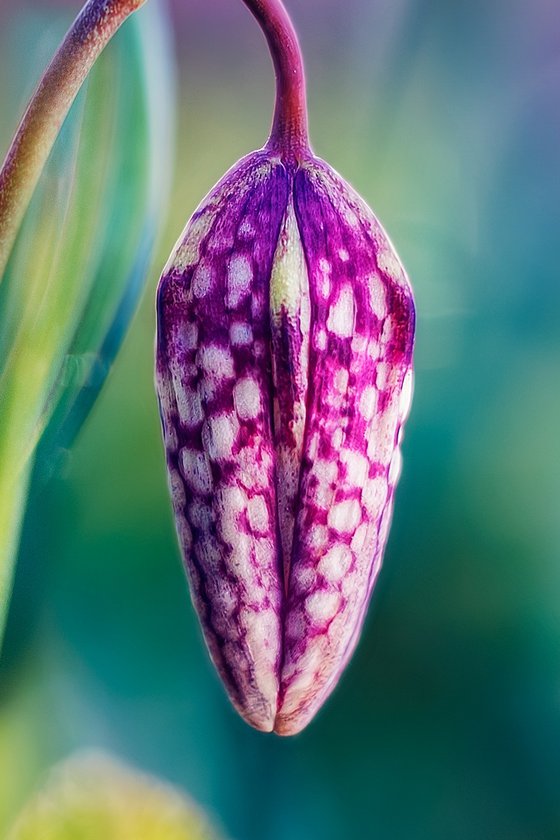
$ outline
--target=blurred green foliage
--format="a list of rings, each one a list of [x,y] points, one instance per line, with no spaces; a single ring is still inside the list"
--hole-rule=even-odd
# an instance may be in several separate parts
[[[314,148],[355,184],[382,219],[408,268],[415,288],[419,315],[415,399],[404,445],[404,469],[385,563],[361,645],[341,684],[317,720],[299,738],[282,740],[253,733],[232,712],[208,661],[191,608],[173,531],[152,379],[153,302],[147,297],[108,383],[60,477],[35,497],[27,518],[10,623],[0,719],[1,813],[17,810],[46,766],[80,746],[102,746],[189,791],[232,837],[247,840],[336,840],[342,837],[382,840],[557,840],[560,835],[560,468],[558,209],[560,174],[557,50],[560,20],[545,0],[507,4],[351,0],[344,3],[290,2],[306,50]],[[210,4],[183,4],[178,43],[182,63],[180,153],[169,225],[158,262],[162,266],[190,211],[231,163],[265,139],[273,85],[266,55],[246,12],[224,2],[225,25]]]
[[[74,757],[52,770],[45,786],[27,803],[8,834],[8,840],[117,840],[211,840],[216,837],[200,812],[173,788],[161,784],[157,779],[137,773],[119,764],[105,754],[91,753]]]
[[[171,103],[173,92],[167,50],[157,3],[124,27],[98,61],[65,122],[27,212],[0,287],[0,637],[2,629],[11,551],[15,550],[21,515],[18,507],[26,502],[20,488],[28,486],[33,468],[36,480],[54,469],[61,450],[69,448],[100,389],[139,299],[151,260],[154,243],[167,202],[172,126]],[[35,451],[40,442],[40,451],[35,464]]]

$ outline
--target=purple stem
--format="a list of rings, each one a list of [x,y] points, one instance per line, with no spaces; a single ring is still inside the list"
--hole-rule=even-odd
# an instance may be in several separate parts
[[[281,0],[243,0],[258,22],[267,40],[276,75],[276,105],[270,137],[267,144],[269,150],[282,153],[283,157],[297,160],[308,153],[309,149],[305,78],[302,54],[293,24]]]

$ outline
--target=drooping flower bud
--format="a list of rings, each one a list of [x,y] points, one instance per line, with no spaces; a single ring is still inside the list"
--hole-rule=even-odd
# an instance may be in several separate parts
[[[242,160],[219,183],[194,213],[163,273],[158,293],[157,385],[177,528],[195,604],[212,658],[239,713],[256,728],[288,735],[302,730],[330,694],[357,643],[388,535],[395,486],[400,472],[400,436],[411,398],[414,307],[409,283],[392,246],[373,213],[341,177],[306,148],[274,143]]]

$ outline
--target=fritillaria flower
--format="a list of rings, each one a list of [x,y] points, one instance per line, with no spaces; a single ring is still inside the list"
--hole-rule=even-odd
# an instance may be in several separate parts
[[[410,284],[389,239],[369,207],[333,169],[313,155],[308,143],[303,70],[296,36],[280,0],[244,0],[266,32],[277,74],[277,102],[271,136],[265,147],[236,164],[203,201],[189,221],[165,269],[159,285],[156,377],[176,524],[193,598],[213,661],[238,712],[255,728],[288,736],[304,728],[334,688],[357,643],[383,555],[401,463],[400,440],[411,397],[414,308]]]

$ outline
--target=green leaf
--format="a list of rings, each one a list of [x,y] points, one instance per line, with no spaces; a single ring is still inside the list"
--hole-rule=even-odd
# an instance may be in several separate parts
[[[100,256],[93,289],[65,360],[55,399],[56,409],[44,434],[39,455],[44,466],[58,449],[70,446],[89,411],[107,375],[137,304],[151,260],[156,235],[164,217],[169,184],[174,122],[172,112],[174,85],[168,59],[170,46],[163,16],[155,4],[140,11],[124,28],[114,45],[115,60],[129,72],[120,74],[114,117],[114,132],[124,141],[114,143],[105,228],[99,250]]]
[[[0,287],[0,521],[13,523],[0,531],[0,635],[9,590],[17,524],[22,514],[22,486],[27,485],[40,441],[39,471],[51,470],[57,449],[71,444],[102,384],[136,306],[150,263],[154,244],[167,198],[173,129],[171,104],[174,90],[163,11],[156,1],[130,18],[101,56],[64,124],[27,213]],[[20,497],[18,514],[11,499]]]

